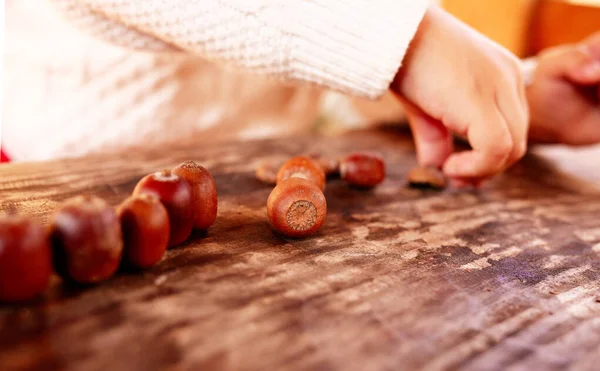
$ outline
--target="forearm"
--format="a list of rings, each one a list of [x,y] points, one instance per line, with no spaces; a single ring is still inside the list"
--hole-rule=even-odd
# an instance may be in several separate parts
[[[284,80],[305,82],[356,96],[378,98],[385,92],[400,66],[405,52],[428,6],[427,0],[381,0],[377,1],[359,0],[293,0],[283,1],[205,0],[201,1],[181,0],[164,1],[156,0],[137,1],[131,0],[51,0],[76,24],[109,41],[123,46],[154,51],[184,51],[250,71]]]

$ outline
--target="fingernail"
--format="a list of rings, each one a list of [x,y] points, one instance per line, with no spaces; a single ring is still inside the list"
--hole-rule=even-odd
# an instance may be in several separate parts
[[[461,173],[460,164],[456,161],[448,161],[443,167],[443,171],[447,176],[452,177],[461,175]]]
[[[479,178],[456,178],[451,180],[452,184],[457,188],[469,188],[480,189],[484,183],[485,182],[483,179]]]
[[[593,77],[600,76],[600,61],[594,61],[582,67],[581,73],[587,77]]]
[[[454,188],[461,189],[462,189],[466,188],[470,186],[470,183],[467,182],[462,180],[454,179],[450,181],[451,182]]]

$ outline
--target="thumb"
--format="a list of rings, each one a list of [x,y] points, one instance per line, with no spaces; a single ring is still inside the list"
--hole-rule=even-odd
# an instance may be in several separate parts
[[[586,38],[578,44],[585,46],[594,59],[599,60],[600,60],[600,31],[595,33],[594,33]]]
[[[586,83],[591,84],[596,84],[600,83],[600,31],[589,36],[585,39],[579,43],[579,47],[583,49],[586,53],[593,60],[588,64],[595,65],[595,67],[588,67],[588,71],[587,75],[591,76]],[[600,99],[600,86],[598,89],[598,96]]]
[[[584,42],[575,46],[567,46],[559,50],[553,63],[547,67],[550,73],[557,76],[564,76],[578,84],[585,85],[593,85],[600,82],[600,58],[594,56],[591,49],[592,45],[589,45]]]
[[[401,98],[414,138],[419,165],[441,168],[445,161],[453,153],[453,147],[452,136],[446,127],[439,121],[429,116],[418,107],[405,99]]]

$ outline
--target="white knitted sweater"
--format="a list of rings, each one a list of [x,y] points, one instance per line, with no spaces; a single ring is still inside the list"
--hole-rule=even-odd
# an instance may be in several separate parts
[[[162,143],[203,132],[210,136],[251,138],[299,131],[316,116],[321,89],[372,99],[383,96],[400,66],[405,52],[428,5],[425,0],[47,0],[8,0],[2,140],[3,148],[14,160],[35,160],[71,156],[151,142]]]

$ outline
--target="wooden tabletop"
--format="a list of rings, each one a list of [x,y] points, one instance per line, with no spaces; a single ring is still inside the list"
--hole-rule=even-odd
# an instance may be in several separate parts
[[[197,236],[169,253],[157,267],[141,273],[121,273],[105,283],[85,289],[63,285],[57,277],[43,299],[22,306],[0,306],[0,370],[350,370],[598,370],[600,356],[600,150],[538,149],[509,171],[478,190],[418,191],[407,187],[404,175],[416,163],[411,139],[401,132],[385,130],[353,133],[338,138],[305,138],[212,145],[183,144],[175,148],[52,162],[0,166],[0,211],[16,210],[47,220],[48,214],[64,199],[83,193],[99,195],[114,205],[123,200],[142,176],[192,158],[206,165],[215,177],[219,193],[219,218],[206,236]],[[265,205],[270,189],[253,178],[254,162],[272,155],[320,151],[337,154],[360,149],[381,151],[386,156],[389,178],[373,191],[352,190],[339,181],[329,183],[326,192],[329,212],[324,227],[316,236],[303,240],[286,240],[274,234],[267,225]]]

